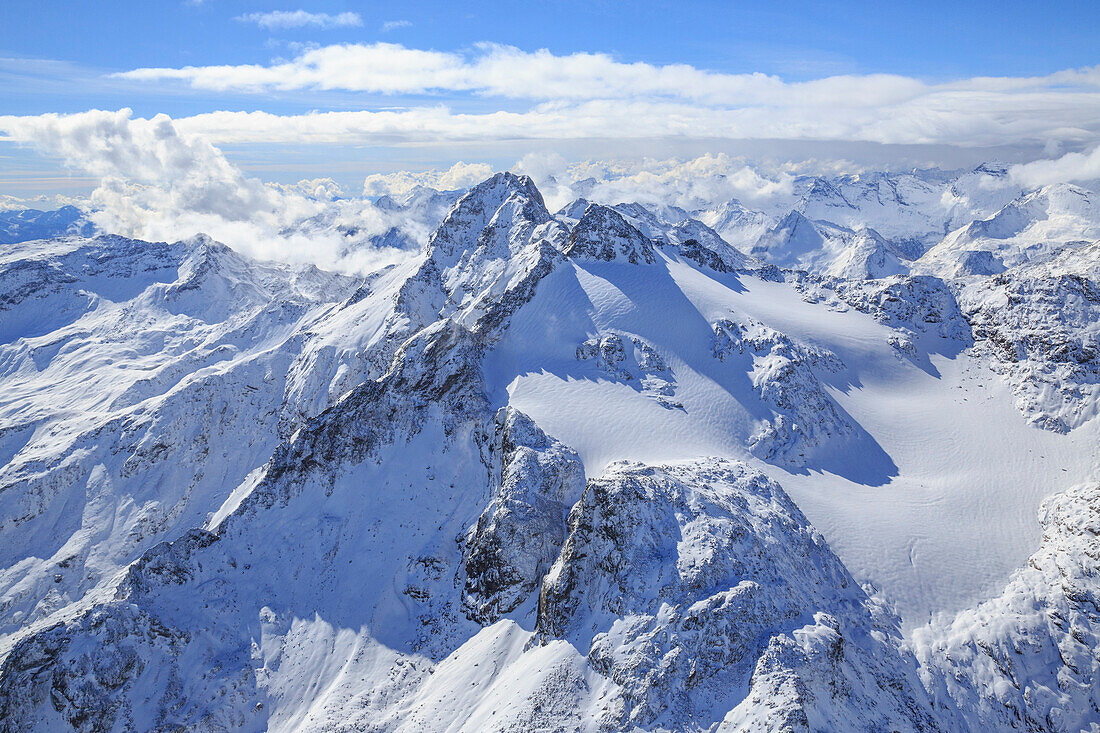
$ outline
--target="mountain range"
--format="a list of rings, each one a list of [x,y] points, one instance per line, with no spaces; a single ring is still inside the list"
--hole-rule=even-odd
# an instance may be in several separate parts
[[[338,230],[350,251],[386,247],[407,253],[399,262],[356,274],[250,258],[204,235],[153,243],[97,231],[90,211],[4,213],[0,259],[0,730],[755,731],[1074,731],[1100,727],[1100,215],[1095,191],[1066,183],[1020,191],[1001,165],[970,170],[804,177],[764,206],[725,199],[700,208],[579,198],[552,212],[532,178],[503,172],[465,191],[416,190],[355,205],[385,213],[385,228],[363,229],[345,207],[300,223],[298,231]]]

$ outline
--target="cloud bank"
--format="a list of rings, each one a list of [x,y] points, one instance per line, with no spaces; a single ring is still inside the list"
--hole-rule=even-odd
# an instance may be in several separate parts
[[[243,174],[211,141],[187,128],[194,117],[175,122],[163,114],[144,120],[127,110],[0,118],[0,131],[5,139],[33,146],[98,179],[99,184],[86,203],[93,220],[101,229],[147,240],[177,240],[202,231],[253,257],[311,264],[348,272],[362,272],[412,256],[408,243],[423,243],[434,222],[412,221],[408,212],[374,205],[369,198],[389,193],[399,200],[419,185],[444,190],[464,189],[491,175],[495,168],[485,161],[459,162],[445,169],[366,175],[361,197],[348,197],[333,178],[308,179],[291,185],[269,184]],[[580,197],[607,204],[633,201],[694,211],[715,208],[733,199],[772,216],[780,215],[795,202],[798,175],[860,172],[844,161],[783,162],[765,165],[720,153],[688,159],[587,160],[569,161],[554,152],[530,153],[511,165],[512,170],[533,177],[552,210]],[[1085,154],[1076,152],[1010,167],[1008,179],[990,177],[989,186],[1021,189],[1068,181],[1090,183],[1100,180],[1100,145]],[[359,246],[385,234],[387,242],[406,242],[402,247]],[[14,202],[0,201],[1,209]]]
[[[259,112],[217,112],[195,116],[180,124],[222,142],[309,140],[322,143],[346,138],[356,142],[408,142],[518,139],[649,138],[844,140],[902,144],[986,145],[1088,143],[1100,137],[1100,67],[1067,70],[1040,77],[978,77],[938,83],[889,74],[843,75],[792,83],[773,75],[719,73],[681,64],[624,63],[601,53],[553,54],[546,50],[527,52],[511,46],[484,43],[462,52],[427,50],[380,42],[368,44],[340,44],[306,49],[290,61],[263,64],[134,69],[116,76],[134,82],[175,82],[213,92],[266,94],[303,90],[386,95],[456,95],[481,99],[480,111],[489,99],[504,99],[496,111],[461,112],[447,106],[422,104],[397,110],[369,110],[282,116]]]

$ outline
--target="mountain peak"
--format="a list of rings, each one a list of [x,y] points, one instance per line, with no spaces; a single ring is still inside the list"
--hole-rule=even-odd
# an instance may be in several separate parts
[[[540,192],[529,177],[502,171],[473,187],[455,203],[440,226],[430,237],[428,243],[429,255],[443,267],[448,267],[464,252],[479,249],[498,257],[505,257],[515,253],[516,245],[526,242],[534,228],[551,220]]]
[[[613,209],[597,204],[588,204],[581,218],[571,232],[565,254],[571,258],[605,261],[624,260],[633,264],[645,263],[650,265],[656,261],[652,243],[636,228],[626,221],[622,215]]]

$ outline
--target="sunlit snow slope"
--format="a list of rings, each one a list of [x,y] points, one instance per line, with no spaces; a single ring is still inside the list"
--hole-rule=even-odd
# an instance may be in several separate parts
[[[615,459],[663,462],[718,455],[754,461],[791,494],[857,577],[877,585],[911,625],[938,611],[955,611],[998,588],[1039,544],[1036,512],[1043,497],[1100,473],[1097,424],[1064,435],[1033,429],[1015,406],[1011,391],[964,350],[967,342],[924,334],[919,358],[906,358],[888,343],[894,331],[852,308],[806,302],[793,287],[750,276],[703,272],[665,255],[655,266],[639,267],[618,263],[582,263],[559,269],[543,281],[535,298],[516,315],[509,333],[486,360],[490,381],[503,398],[581,454],[589,475],[598,475]],[[773,465],[755,458],[746,447],[757,422],[771,410],[752,385],[751,364],[715,358],[713,324],[723,319],[763,323],[789,336],[835,353],[843,369],[817,372],[829,395],[860,429],[825,442],[800,466]],[[665,356],[675,409],[664,405],[646,390],[644,375],[622,380],[575,354],[585,340],[605,333],[640,339]]]

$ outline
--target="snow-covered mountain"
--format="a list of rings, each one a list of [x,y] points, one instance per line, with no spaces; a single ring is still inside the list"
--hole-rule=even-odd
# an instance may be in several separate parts
[[[917,268],[928,272],[951,276],[975,274],[994,274],[1008,267],[1056,255],[1068,244],[1100,240],[1100,197],[1088,190],[1070,184],[1057,184],[1027,193],[1011,201],[990,217],[973,221],[953,231],[920,258]]]
[[[85,217],[84,212],[74,206],[68,205],[53,211],[43,211],[32,209],[19,209],[7,211],[0,211],[0,244],[16,243],[36,239],[57,237],[67,235],[91,236],[94,232],[94,227]]]
[[[411,220],[399,248],[426,243],[404,261],[359,277],[249,259],[203,236],[172,243],[72,236],[4,245],[0,255],[0,725],[4,730],[677,730],[1071,731],[1100,726],[1097,625],[1100,483],[1100,279],[1092,193],[1071,186],[1019,192],[959,224],[974,175],[927,172],[802,180],[791,201],[768,213],[725,204],[708,211],[581,199],[552,214],[532,179],[502,172],[460,195],[423,190],[372,206]],[[970,267],[920,268],[956,244],[976,253]],[[430,235],[407,234],[438,219]]]
[[[783,267],[808,270],[835,277],[848,278],[878,278],[909,272],[906,253],[873,229],[862,227],[854,231],[823,220],[812,221],[798,211],[792,211],[775,225],[762,234],[750,251],[753,255]]]

